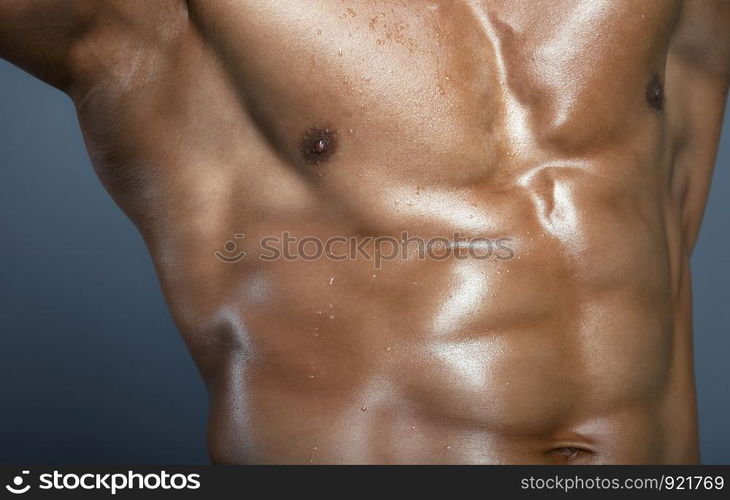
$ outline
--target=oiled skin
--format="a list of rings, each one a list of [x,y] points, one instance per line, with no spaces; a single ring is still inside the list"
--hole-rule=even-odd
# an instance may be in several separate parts
[[[0,55],[69,93],[77,107],[88,150],[103,184],[145,237],[174,318],[210,391],[209,453],[217,463],[691,463],[698,459],[692,356],[690,258],[709,189],[730,71],[730,16],[727,3],[641,0],[424,1],[368,0],[194,0],[77,2],[72,6],[41,0],[0,6]],[[259,239],[288,231],[294,236],[449,236],[511,238],[512,260],[394,260],[375,270],[371,260],[262,261],[256,258]],[[314,127],[337,131],[337,149],[325,162],[307,164],[300,151],[302,137]],[[238,263],[224,263],[213,255],[239,233],[238,246],[249,254]],[[660,110],[646,99],[653,74],[663,83],[665,98]]]

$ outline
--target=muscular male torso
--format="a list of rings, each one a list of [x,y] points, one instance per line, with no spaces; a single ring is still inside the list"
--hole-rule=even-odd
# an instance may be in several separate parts
[[[9,26],[39,23],[17,7],[0,24],[0,54],[68,92],[74,101],[93,164],[106,188],[142,233],[152,255],[171,312],[210,391],[209,453],[218,463],[678,463],[698,460],[693,374],[689,256],[695,242],[711,177],[727,88],[730,16],[726,1],[637,0],[441,0],[169,0],[154,2],[119,0],[76,8],[50,36],[58,48],[55,57],[40,56],[42,40],[26,41]],[[420,258],[417,251],[377,263],[368,258],[259,258],[261,239],[285,234],[298,239],[401,237],[498,239],[509,251],[499,258]]]

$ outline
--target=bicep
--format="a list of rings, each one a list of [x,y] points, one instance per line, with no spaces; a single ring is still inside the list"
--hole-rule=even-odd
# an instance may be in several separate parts
[[[86,0],[0,0],[0,57],[18,66],[44,81],[64,91],[72,82],[71,55],[75,42],[87,31],[94,18],[97,2]]]

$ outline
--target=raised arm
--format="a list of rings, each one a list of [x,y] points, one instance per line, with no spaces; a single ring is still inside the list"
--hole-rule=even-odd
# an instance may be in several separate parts
[[[685,65],[686,69],[693,70],[703,73],[706,78],[716,80],[720,87],[727,86],[730,81],[730,2],[726,0],[685,0],[683,6],[679,22],[677,33],[674,38],[673,51]]]
[[[682,119],[674,122],[671,128],[686,137],[676,152],[678,168],[684,170],[674,177],[682,181],[677,183],[676,191],[683,200],[683,223],[685,231],[687,248],[692,249],[696,242],[705,207],[717,151],[730,79],[730,0],[685,0],[670,53],[673,88],[667,90],[677,97],[674,104],[679,109],[676,115]]]
[[[68,93],[79,83],[80,91],[112,73],[124,73],[131,62],[159,49],[186,24],[187,12],[185,0],[0,0],[0,56],[42,80]]]
[[[94,0],[0,0],[0,57],[18,66],[44,81],[64,91],[72,84],[74,76],[73,61],[73,52],[77,44],[93,26],[100,10],[106,2]]]

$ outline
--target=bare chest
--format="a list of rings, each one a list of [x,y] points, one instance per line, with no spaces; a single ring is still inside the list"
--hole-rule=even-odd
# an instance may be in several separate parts
[[[663,68],[676,10],[676,2],[538,1],[527,4],[469,1],[372,2],[323,0],[306,3],[260,0],[245,2],[188,2],[195,35],[156,58],[123,71],[126,84],[113,80],[92,94],[81,120],[95,161],[110,190],[125,204],[128,192],[151,186],[147,202],[179,188],[177,195],[209,197],[209,193],[190,191],[202,176],[226,182],[245,181],[252,191],[268,189],[250,176],[266,171],[281,177],[294,175],[299,183],[320,182],[344,199],[359,200],[363,193],[389,193],[396,186],[446,188],[490,185],[502,190],[517,186],[537,169],[578,159],[600,165],[621,163],[627,150],[634,164],[652,165],[659,153],[662,113],[647,103],[647,88],[654,77],[664,86]],[[335,153],[313,167],[302,153],[303,142],[312,130],[330,129],[337,137]],[[367,207],[383,200],[366,199]]]

